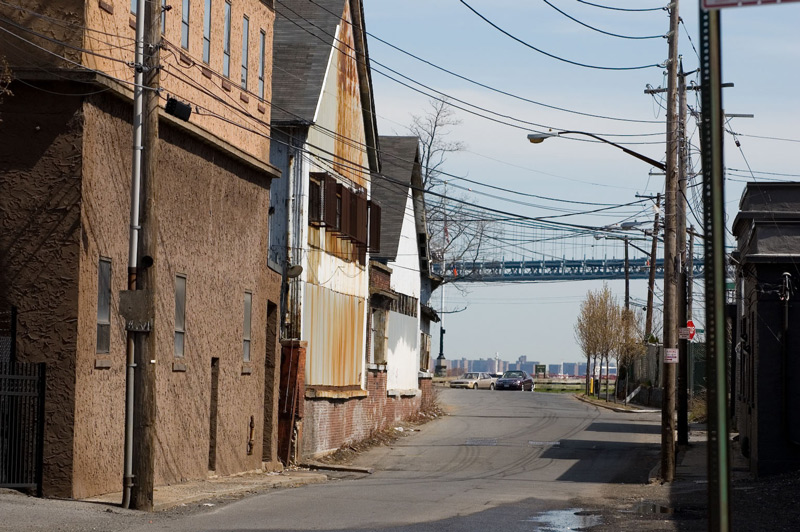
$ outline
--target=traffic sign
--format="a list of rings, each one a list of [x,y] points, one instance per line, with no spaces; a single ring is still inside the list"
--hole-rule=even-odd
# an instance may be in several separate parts
[[[779,4],[783,3],[796,2],[800,0],[703,0],[702,5],[703,9],[715,9],[729,7],[735,7],[759,5],[770,4]]]
[[[696,333],[696,329],[694,324],[692,320],[688,320],[687,323],[687,327],[689,330],[689,338],[687,339],[691,340],[693,339]]]

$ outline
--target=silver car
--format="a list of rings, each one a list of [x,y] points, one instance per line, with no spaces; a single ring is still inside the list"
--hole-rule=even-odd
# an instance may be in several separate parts
[[[469,372],[457,379],[450,381],[450,387],[453,388],[481,389],[487,389],[494,390],[495,386],[496,378],[488,373],[482,372]]]

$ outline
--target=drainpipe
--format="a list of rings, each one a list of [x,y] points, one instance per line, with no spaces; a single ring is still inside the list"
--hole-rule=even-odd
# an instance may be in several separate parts
[[[127,290],[136,290],[138,255],[140,199],[142,153],[143,149],[143,108],[144,86],[144,36],[145,0],[137,0],[136,24],[134,104],[133,127],[133,143],[129,251]],[[126,509],[130,507],[131,491],[133,484],[133,431],[134,409],[134,343],[135,333],[127,330],[126,337],[126,386],[125,409],[124,453],[123,498],[121,506]]]

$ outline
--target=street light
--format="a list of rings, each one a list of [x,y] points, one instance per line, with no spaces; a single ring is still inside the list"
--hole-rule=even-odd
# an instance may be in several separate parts
[[[673,264],[678,248],[676,240],[678,215],[676,208],[677,200],[677,166],[675,145],[669,140],[677,137],[668,127],[668,139],[667,146],[668,164],[659,162],[632,150],[591,133],[580,131],[561,131],[556,134],[548,133],[527,134],[528,139],[531,143],[538,144],[550,137],[571,134],[577,134],[587,136],[603,143],[611,145],[636,158],[664,171],[666,175],[665,220],[664,259],[664,335],[663,344],[666,354],[668,349],[677,351],[678,342],[677,333],[677,291],[676,272],[677,264]],[[663,364],[664,393],[662,401],[661,476],[666,482],[673,481],[675,470],[675,394],[676,388],[675,379],[676,375],[674,360],[667,361],[666,356]],[[674,119],[673,98],[668,100],[668,125]],[[651,271],[651,280],[654,275],[654,267]],[[653,247],[655,251],[655,238]]]
[[[541,143],[548,138],[569,134],[577,134],[587,136],[602,142],[613,146],[634,157],[646,162],[663,171],[666,171],[666,165],[639,153],[591,133],[580,131],[568,131],[561,131],[555,134],[549,133],[536,133],[527,135],[528,140],[533,144],[537,144]]]

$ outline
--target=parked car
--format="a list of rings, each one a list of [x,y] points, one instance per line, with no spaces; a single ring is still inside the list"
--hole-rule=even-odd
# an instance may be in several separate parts
[[[457,379],[450,381],[450,388],[487,389],[494,390],[496,385],[496,378],[492,377],[489,373],[481,372],[469,372]]]
[[[524,371],[518,370],[511,370],[505,372],[502,377],[498,378],[494,387],[498,390],[513,390],[534,391],[535,385],[533,377]]]

